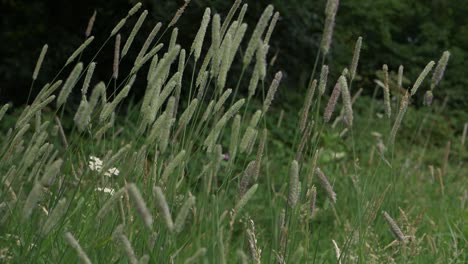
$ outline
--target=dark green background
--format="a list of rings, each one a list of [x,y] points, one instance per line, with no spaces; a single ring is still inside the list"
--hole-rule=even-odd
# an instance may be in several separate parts
[[[406,87],[410,86],[430,59],[437,61],[444,50],[449,50],[452,55],[443,81],[434,93],[436,100],[442,101],[447,95],[450,108],[466,109],[468,98],[467,86],[468,82],[468,29],[468,3],[464,0],[445,1],[441,0],[341,0],[337,18],[332,50],[326,62],[331,66],[333,80],[350,62],[356,38],[360,35],[364,38],[360,65],[358,86],[364,87],[364,95],[372,93],[377,72],[385,62],[394,72],[400,64],[405,65]],[[21,104],[25,102],[35,64],[43,44],[49,43],[49,51],[39,77],[36,88],[53,78],[69,55],[82,43],[89,18],[95,8],[98,13],[93,33],[96,37],[95,43],[102,43],[112,28],[136,1],[126,0],[109,1],[105,0],[56,1],[48,0],[0,0],[0,101]],[[288,92],[278,100],[287,100],[302,97],[315,58],[323,27],[325,0],[316,1],[306,0],[263,0],[259,1],[243,1],[249,4],[246,20],[251,31],[264,7],[271,2],[280,13],[281,17],[271,42],[270,56],[278,51],[278,59],[274,69],[284,71]],[[188,49],[199,25],[204,7],[211,6],[213,12],[226,16],[232,1],[193,0],[179,22],[179,42]],[[183,1],[143,0],[143,5],[150,13],[128,57],[133,57],[155,23],[159,21],[167,24]],[[106,47],[97,59],[98,65],[95,80],[108,80],[112,71],[112,44]],[[123,35],[124,39],[133,26],[133,22],[127,23]],[[133,62],[127,59],[122,62],[123,70],[128,69]],[[87,63],[92,52],[87,51],[83,59]],[[61,79],[72,69],[66,69]],[[421,90],[428,89],[427,81]],[[137,88],[134,95],[140,95]],[[233,66],[235,71],[239,63]],[[420,90],[418,96],[424,95]]]

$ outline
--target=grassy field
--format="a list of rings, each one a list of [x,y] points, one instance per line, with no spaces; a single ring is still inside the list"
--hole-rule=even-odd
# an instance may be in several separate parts
[[[268,53],[268,43],[277,19],[273,6],[267,6],[257,25],[249,25],[249,36],[242,21],[244,9],[237,0],[227,16],[222,18],[207,8],[192,47],[179,47],[173,29],[181,12],[167,26],[153,32],[137,58],[125,58],[126,51],[132,47],[133,34],[149,34],[138,30],[146,15],[138,3],[113,30],[106,43],[96,44],[91,37],[72,54],[61,70],[69,76],[62,81],[54,78],[49,84],[32,83],[32,88],[41,90],[26,108],[1,107],[0,186],[0,262],[23,263],[386,263],[463,263],[467,261],[466,242],[468,153],[465,141],[467,125],[461,121],[467,113],[447,108],[445,102],[430,102],[432,92],[436,92],[449,58],[448,52],[430,62],[417,80],[405,84],[403,70],[383,68],[375,87],[364,87],[375,95],[362,97],[358,79],[359,52],[362,39],[357,36],[355,55],[338,79],[328,78],[327,56],[332,37],[337,1],[329,0],[325,14],[327,18],[315,69],[311,69],[311,80],[306,93],[274,100],[288,91],[281,81],[283,73],[270,71],[273,54]],[[108,81],[93,80],[94,62],[78,62],[89,45],[115,45],[115,64]],[[144,100],[136,102],[127,98],[136,80],[144,80],[146,86]],[[139,17],[132,31],[120,37],[120,28],[131,16]],[[67,104],[72,90],[81,90],[80,105]],[[233,62],[243,66],[241,76],[233,76],[229,71]],[[130,72],[119,72],[120,62],[134,65]],[[173,32],[170,43],[159,43],[160,36]],[[425,94],[425,106],[421,104],[413,94]],[[40,73],[41,57],[32,78]],[[242,79],[248,80],[248,88],[240,85]],[[183,75],[192,81],[184,82]]]

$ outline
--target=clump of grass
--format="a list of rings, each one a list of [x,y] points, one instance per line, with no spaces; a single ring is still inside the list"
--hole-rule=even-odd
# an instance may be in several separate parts
[[[349,70],[345,68],[328,97],[327,81],[334,71],[328,62],[339,0],[328,0],[326,6],[324,31],[316,59],[319,73],[312,72],[300,113],[298,103],[280,109],[273,99],[282,85],[283,71],[272,72],[268,61],[274,60],[269,43],[280,16],[272,5],[267,6],[248,39],[245,18],[248,5],[236,0],[225,18],[206,7],[190,51],[176,42],[180,30],[176,26],[191,1],[185,1],[165,28],[162,21],[153,26],[136,58],[129,57],[135,37],[143,33],[145,18],[150,14],[138,3],[113,27],[101,49],[115,36],[112,82],[99,82],[88,92],[97,65],[95,61],[79,61],[95,42],[91,34],[97,12],[89,19],[85,42],[65,61],[65,66],[75,64],[61,90],[62,80],[53,80],[45,84],[35,99],[20,113],[0,144],[0,224],[5,235],[0,236],[0,263],[7,256],[14,256],[18,262],[29,263],[43,259],[66,262],[114,262],[124,258],[131,263],[173,262],[178,263],[270,262],[275,259],[282,263],[310,263],[335,259],[341,263],[391,260],[397,262],[432,261],[452,254],[454,262],[462,257],[462,223],[457,205],[450,197],[461,197],[464,192],[453,175],[462,171],[453,160],[460,148],[450,139],[439,163],[431,156],[430,172],[425,171],[433,129],[421,125],[415,138],[427,132],[427,143],[422,147],[414,140],[402,141],[416,111],[411,106],[412,97],[436,63],[430,62],[416,80],[410,92],[403,95],[395,107],[391,97],[388,65],[383,66],[384,110],[389,120],[376,119],[376,100],[359,95],[366,87],[355,90],[362,43],[362,37],[357,38]],[[380,227],[375,214],[383,208],[395,208],[403,204],[412,212],[421,213],[418,202],[424,198],[427,203],[436,201],[442,206],[429,206],[420,222],[428,234],[423,234],[405,224],[400,226],[384,211],[384,216],[401,247],[395,251],[382,245],[388,238],[388,231]],[[451,56],[448,51],[442,54],[432,76],[431,85],[425,100],[431,102]],[[142,102],[129,102],[128,96],[134,83],[140,79],[146,82]],[[82,80],[80,104],[75,108],[67,99],[73,88]],[[31,81],[36,81],[47,50],[46,44],[39,57]],[[316,246],[331,238],[336,252]],[[125,32],[124,25],[139,13],[139,17],[130,32]],[[8,104],[0,107],[0,120],[5,120],[5,114],[12,107]],[[242,72],[238,77],[230,70],[233,64],[241,64]],[[398,68],[397,86],[402,89],[403,65]],[[342,109],[335,121],[329,125],[335,109],[342,105]],[[440,187],[433,184],[426,174],[438,177]],[[403,154],[399,147],[399,140],[409,145]],[[57,250],[67,244],[75,253]],[[170,32],[169,44],[159,42]],[[119,63],[131,63],[128,73]],[[463,148],[467,129],[465,124],[461,141]],[[438,236],[428,244],[421,238]],[[437,231],[453,235],[445,240]],[[65,234],[65,241],[54,241],[60,234]],[[334,176],[332,184],[322,171]],[[243,73],[251,71],[253,76],[246,80]],[[66,118],[69,112],[73,113],[73,123]],[[391,115],[392,107],[399,110],[396,116]],[[72,234],[79,235],[81,246]],[[121,111],[126,99],[127,111]],[[320,103],[329,97],[326,106]],[[388,144],[382,135],[388,135]]]

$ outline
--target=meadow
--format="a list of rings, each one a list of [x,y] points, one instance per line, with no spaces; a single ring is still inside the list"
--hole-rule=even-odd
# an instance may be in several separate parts
[[[403,65],[395,69],[383,64],[372,87],[361,87],[358,79],[361,47],[366,40],[357,35],[354,53],[338,78],[329,77],[329,53],[333,46],[333,31],[339,0],[329,0],[324,11],[325,23],[319,49],[312,57],[315,61],[305,94],[292,95],[278,103],[278,96],[289,92],[282,71],[272,72],[277,55],[269,51],[269,43],[280,15],[272,5],[267,6],[254,26],[243,22],[249,6],[237,0],[224,18],[207,8],[199,21],[200,27],[190,47],[179,46],[177,24],[191,1],[186,0],[171,20],[156,24],[150,33],[139,30],[149,12],[139,2],[116,23],[103,43],[95,43],[93,29],[96,13],[90,18],[85,40],[69,57],[56,77],[47,83],[36,82],[43,62],[56,44],[44,45],[32,73],[31,88],[27,107],[11,107],[10,103],[0,107],[0,262],[5,263],[420,263],[467,263],[467,159],[466,137],[468,126],[451,115],[446,103],[432,100],[450,62],[450,51],[441,51],[438,58],[428,58],[417,79],[407,79]],[[94,80],[93,75],[100,50],[107,46],[114,46],[114,64],[107,80]],[[145,85],[143,100],[135,100],[128,95],[141,83]],[[91,61],[80,61],[91,45],[99,48]],[[147,34],[147,41],[140,47],[132,45],[136,34]],[[130,49],[140,50],[135,58],[126,57]],[[364,89],[373,91],[373,96],[360,96]],[[240,66],[240,74],[233,74],[232,65]],[[124,32],[122,28],[132,22],[132,31]],[[170,35],[167,44],[161,40]],[[72,101],[78,93],[78,104]]]

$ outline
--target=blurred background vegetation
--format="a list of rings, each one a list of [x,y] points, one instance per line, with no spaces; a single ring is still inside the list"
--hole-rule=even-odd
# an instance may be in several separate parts
[[[437,61],[445,49],[452,53],[443,82],[434,92],[435,99],[441,102],[448,99],[448,106],[455,111],[465,112],[468,107],[468,77],[466,63],[468,54],[468,5],[459,4],[463,1],[427,0],[363,0],[357,1],[341,0],[337,17],[332,49],[327,62],[332,70],[332,80],[336,78],[343,68],[349,65],[352,55],[355,41],[360,34],[364,39],[359,70],[359,86],[365,87],[364,94],[371,95],[375,85],[373,81],[384,63],[388,64],[391,71],[396,71],[401,63],[405,66],[406,86],[410,86],[429,60]],[[36,88],[51,80],[60,69],[67,58],[84,40],[84,33],[90,16],[97,10],[97,19],[92,33],[96,38],[95,43],[103,43],[112,28],[137,0],[91,0],[69,1],[39,0],[0,0],[0,99],[2,103],[9,101],[17,105],[24,104],[28,93],[35,64],[43,44],[49,43],[49,51],[41,71]],[[326,1],[294,0],[262,0],[246,1],[249,5],[246,20],[252,30],[263,9],[270,3],[282,14],[271,42],[270,58],[278,54],[274,68],[281,69],[285,74],[286,87],[277,101],[284,104],[302,98],[314,61],[322,32],[324,17],[323,12]],[[179,22],[179,43],[188,49],[196,33],[205,7],[210,6],[213,11],[225,16],[233,1],[217,0],[193,0]],[[183,1],[141,0],[150,13],[142,29],[142,33],[138,34],[134,47],[140,47],[156,22],[168,23]],[[95,80],[108,80],[112,73],[113,44],[106,46],[97,59],[99,65]],[[129,58],[134,57],[140,48],[131,48]],[[87,52],[82,60],[89,61],[92,52]],[[130,60],[124,60],[121,67],[130,67]],[[134,24],[127,23],[126,35]],[[421,90],[426,90],[429,86],[427,81]],[[135,97],[140,96],[136,88]],[[417,96],[424,95],[422,91]]]

